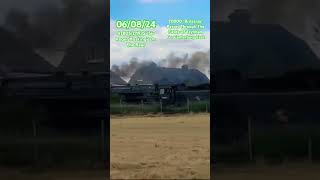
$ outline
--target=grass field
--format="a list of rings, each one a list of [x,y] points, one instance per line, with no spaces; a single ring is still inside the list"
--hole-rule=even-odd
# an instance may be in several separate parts
[[[117,104],[111,104],[110,106],[110,110],[111,114],[117,115],[124,114],[137,114],[156,113],[160,113],[161,111],[164,113],[187,113],[191,112],[196,113],[205,113],[210,112],[210,105],[208,101],[190,101],[189,104],[180,105],[180,106],[175,105],[163,106],[162,109],[159,103],[138,104],[129,103]]]
[[[129,117],[117,116],[111,116],[111,142],[110,146],[111,166],[111,178],[114,179],[209,179],[210,175],[210,121],[209,114],[194,114],[174,115],[166,116],[162,115],[144,116],[133,116]]]

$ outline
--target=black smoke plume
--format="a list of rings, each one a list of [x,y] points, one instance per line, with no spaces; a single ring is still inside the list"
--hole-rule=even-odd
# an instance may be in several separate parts
[[[32,46],[36,48],[66,48],[74,41],[83,27],[92,20],[95,20],[102,16],[105,11],[104,0],[57,0],[57,1],[45,4],[32,10],[32,12],[23,10],[21,6],[17,6],[9,11],[6,16],[4,24],[5,27],[16,34],[17,36],[21,37],[31,43]]]
[[[190,56],[187,54],[183,57],[179,57],[172,53],[165,59],[162,60],[157,64],[162,67],[176,68],[180,68],[184,65],[189,65],[187,66],[193,69],[197,69],[205,74],[208,74],[208,72],[210,65],[210,51],[204,52],[199,51],[194,53]]]
[[[150,61],[146,61],[146,60],[141,61],[137,58],[135,57],[131,59],[130,60],[128,63],[124,63],[119,66],[120,65],[113,65],[111,69],[112,71],[124,79],[128,79],[134,74],[136,70],[143,66],[148,65],[154,62]]]
[[[193,69],[197,69],[205,74],[209,77],[210,59],[210,55],[209,51],[205,52],[198,51],[198,52],[193,53],[190,57],[187,53],[185,56],[181,57],[177,56],[173,53],[169,54],[166,59],[163,59],[156,63],[152,61],[148,60],[140,60],[137,58],[132,58],[128,63],[124,63],[119,66],[120,65],[113,65],[111,69],[111,70],[124,79],[129,79],[136,71],[138,69],[141,67],[152,64],[156,64],[161,67],[174,68],[180,68],[184,65],[188,65],[188,67]]]
[[[299,33],[303,33],[306,22],[310,19],[315,21],[320,25],[320,1],[316,0],[216,0],[213,9],[212,13],[213,20],[227,20],[228,16],[234,9],[243,8],[249,9],[253,16],[253,21],[259,23],[280,24],[287,27],[291,32]]]
[[[314,26],[319,30],[320,24],[320,1],[316,0],[215,0],[213,6],[211,14],[214,21],[228,21],[228,15],[234,11],[234,9],[248,9],[252,14],[252,20],[254,23],[271,24],[279,24],[286,28],[287,30],[308,42],[311,46],[316,40],[320,43],[319,39],[320,33],[315,31]],[[320,56],[320,51],[314,45],[313,50]]]

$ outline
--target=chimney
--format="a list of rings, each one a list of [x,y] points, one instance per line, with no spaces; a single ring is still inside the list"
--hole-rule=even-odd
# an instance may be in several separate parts
[[[188,68],[189,70],[188,65],[183,65],[181,68],[181,69],[186,70],[188,70]]]
[[[244,9],[236,9],[234,12],[229,15],[229,19],[231,23],[243,24],[246,23],[246,24],[251,23],[251,18],[252,16],[250,12],[248,11],[250,10]]]

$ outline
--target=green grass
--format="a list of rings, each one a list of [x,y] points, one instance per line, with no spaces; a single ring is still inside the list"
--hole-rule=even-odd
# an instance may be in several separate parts
[[[280,157],[289,156],[298,158],[301,157],[307,157],[308,151],[308,138],[301,134],[285,134],[275,133],[271,133],[267,135],[259,135],[255,136],[254,145],[254,151],[256,155],[263,155],[266,157]]]
[[[121,97],[117,94],[111,93],[110,96],[110,104],[119,104]]]
[[[5,140],[3,138],[0,145],[0,165],[7,167],[23,167],[34,166],[34,165],[42,167],[91,167],[95,164],[102,162],[102,150],[100,142],[98,137],[92,137],[88,138],[80,137],[76,137],[44,138],[40,139],[30,138],[26,138],[6,137]],[[36,153],[38,157],[36,159]]]
[[[190,111],[195,112],[210,112],[210,102],[208,101],[191,101],[190,104]]]
[[[120,104],[119,102],[117,103],[111,103],[110,108],[111,115],[112,114],[142,114],[155,113],[159,113],[161,112],[161,108],[160,104],[156,103],[141,104],[125,103]],[[186,103],[182,105],[163,105],[162,110],[163,113],[184,113],[193,112],[197,113],[204,112],[210,112],[210,106],[209,101],[190,101],[189,105],[189,109]]]
[[[312,153],[314,161],[320,161],[320,131],[314,130],[312,131],[308,128],[300,128],[300,130],[285,131],[285,129],[278,129],[274,128],[263,132],[258,130],[254,132],[252,137],[253,151],[254,158],[264,157],[266,161],[271,160],[282,160],[286,158],[293,160],[307,160],[309,151],[309,138],[311,135],[312,143]],[[217,150],[216,152],[218,160],[232,163],[233,161],[240,160],[244,162],[248,162],[249,158],[248,139],[244,138],[241,142],[233,144],[223,145],[217,145]]]

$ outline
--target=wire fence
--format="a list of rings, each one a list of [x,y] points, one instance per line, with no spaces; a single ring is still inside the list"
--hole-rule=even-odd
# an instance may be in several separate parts
[[[50,116],[48,113],[24,103],[14,103],[12,99],[9,103],[0,102],[0,113],[1,117],[0,124],[0,167],[70,167],[91,168],[98,165],[100,166],[103,162],[108,153],[104,150],[105,141],[107,141],[104,136],[104,119],[91,121],[90,122],[94,124],[93,130],[82,128],[57,127],[53,124],[53,121],[49,121]]]
[[[0,167],[14,167],[19,166],[23,167],[27,166],[48,167],[56,166],[63,167],[67,166],[78,167],[94,167],[94,166],[102,163],[106,154],[103,148],[104,139],[97,134],[87,135],[82,135],[74,133],[69,133],[53,132],[44,128],[42,129],[38,126],[34,126],[33,132],[15,133],[15,135],[0,135],[0,147],[1,151],[0,156]]]
[[[214,139],[214,149],[212,157],[213,162],[238,163],[259,162],[269,163],[300,162],[320,162],[320,126],[319,119],[320,91],[298,91],[296,92],[274,92],[238,93],[225,93],[211,94],[211,97],[214,101],[214,128],[211,132]]]
[[[190,100],[188,99],[187,101],[182,103],[166,104],[166,103],[162,101],[156,102],[155,101],[151,102],[147,102],[142,100],[138,103],[132,103],[124,102],[120,99],[118,103],[111,103],[110,106],[110,110],[111,114],[137,114],[158,113],[188,113],[192,112],[196,113],[205,112],[209,113],[210,111],[210,101],[208,100],[203,100],[199,101],[195,100]]]
[[[312,163],[316,162],[320,162],[320,135],[316,124],[313,128],[304,124],[293,124],[286,126],[281,124],[265,126],[257,124],[254,119],[248,116],[247,123],[247,128],[245,134],[238,139],[235,139],[230,143],[216,145],[213,159],[216,161],[221,161],[230,163],[253,162],[266,164],[298,162],[308,162]],[[225,130],[226,132],[230,132],[229,128],[229,131]],[[221,128],[219,131],[223,131]],[[233,131],[238,131],[236,130],[230,130]]]

